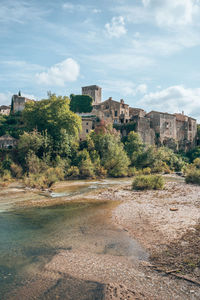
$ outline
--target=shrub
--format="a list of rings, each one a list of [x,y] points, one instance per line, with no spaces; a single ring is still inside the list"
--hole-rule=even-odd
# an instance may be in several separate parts
[[[103,178],[106,177],[107,173],[107,171],[103,166],[99,165],[100,166],[96,166],[95,169],[95,174],[98,176]]]
[[[161,177],[163,176],[155,175],[139,175],[138,177],[137,175],[133,181],[132,185],[132,189],[139,190],[147,190],[152,189],[156,190],[159,189],[163,189],[164,185],[164,179]]]
[[[10,171],[8,170],[4,170],[2,177],[2,179],[4,182],[7,181],[11,181],[12,177]]]
[[[196,184],[200,185],[200,171],[199,169],[195,169],[194,168],[190,169],[189,171],[187,171],[185,180],[187,184],[188,183]]]
[[[78,177],[80,173],[78,167],[76,166],[72,166],[67,170],[67,174],[65,174],[69,177],[73,178],[77,178]]]
[[[145,167],[142,171],[144,175],[150,175],[151,173],[151,168],[147,167],[146,169]]]
[[[200,158],[196,158],[193,162],[193,165],[198,169],[200,169]]]
[[[29,174],[29,175],[24,177],[24,181],[25,185],[32,188],[36,188],[40,189],[43,188],[41,189],[47,188],[47,185],[45,180],[45,176],[42,174]]]
[[[14,163],[12,163],[10,167],[11,172],[12,176],[18,179],[22,177],[23,171],[21,166]]]
[[[94,171],[94,167],[90,159],[91,158],[84,160],[83,159],[79,165],[79,170],[81,179],[82,178],[94,178],[95,176]]]

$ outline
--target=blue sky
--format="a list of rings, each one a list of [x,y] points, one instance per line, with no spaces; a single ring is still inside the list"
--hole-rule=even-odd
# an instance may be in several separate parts
[[[0,0],[0,104],[10,104],[11,95],[21,90],[24,95],[38,99],[45,98],[48,90],[59,95],[81,94],[81,86],[96,84],[103,88],[103,101],[111,96],[116,100],[124,99],[131,107],[140,107],[148,111],[155,110],[173,112],[184,112],[200,120],[200,0],[73,0],[69,1],[35,0]]]

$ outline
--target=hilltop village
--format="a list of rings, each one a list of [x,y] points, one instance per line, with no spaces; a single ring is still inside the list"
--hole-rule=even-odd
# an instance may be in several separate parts
[[[93,100],[92,104],[93,108],[90,113],[83,113],[79,114],[82,120],[82,131],[80,134],[80,140],[84,140],[91,130],[95,129],[101,121],[112,123],[114,127],[121,132],[121,136],[127,136],[129,132],[133,130],[140,135],[144,144],[153,145],[166,146],[175,150],[187,151],[192,149],[196,146],[197,123],[194,118],[178,113],[171,114],[166,112],[151,111],[148,113],[139,108],[134,108],[125,103],[123,99],[119,101],[112,99],[112,97],[102,102],[102,88],[96,85],[92,85],[90,86],[82,87],[82,95],[87,95],[91,96]],[[0,114],[9,115],[11,108],[14,113],[21,112],[24,108],[26,102],[35,101],[22,96],[20,92],[12,97],[11,106],[4,105],[0,106]],[[5,138],[14,144],[16,141],[10,137],[6,136]],[[5,137],[1,137],[2,143]]]

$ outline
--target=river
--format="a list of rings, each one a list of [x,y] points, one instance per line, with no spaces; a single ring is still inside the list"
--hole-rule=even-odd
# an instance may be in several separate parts
[[[36,200],[45,196],[31,191],[24,191],[22,187],[11,186],[10,188],[0,191],[0,299],[7,299],[12,292],[12,299],[19,299],[13,292],[22,286],[26,286],[52,258],[57,252],[65,250],[72,251],[77,250],[100,255],[123,256],[133,259],[147,259],[147,254],[137,242],[128,237],[126,233],[116,227],[110,222],[111,212],[119,203],[112,201],[80,201],[80,197],[75,201],[53,206],[39,207],[23,207],[16,205],[22,201],[28,201],[28,198]],[[63,183],[52,190],[48,197],[53,198],[69,199],[77,195],[86,195],[90,190],[98,191],[104,188],[119,184],[126,179],[115,180],[107,179],[106,180],[88,181],[76,181]],[[79,300],[75,294],[73,299]]]

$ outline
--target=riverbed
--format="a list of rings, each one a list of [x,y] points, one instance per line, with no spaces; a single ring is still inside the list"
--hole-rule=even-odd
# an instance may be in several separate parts
[[[34,280],[42,275],[44,267],[59,253],[65,252],[70,253],[76,253],[80,258],[80,254],[86,253],[90,256],[94,255],[101,257],[107,256],[118,257],[125,257],[131,260],[145,260],[149,257],[146,252],[140,245],[121,230],[115,227],[110,221],[111,211],[120,203],[116,201],[95,201],[83,199],[84,195],[92,191],[99,191],[109,187],[123,183],[123,180],[101,180],[99,181],[85,181],[60,183],[51,191],[40,192],[31,190],[23,190],[22,186],[12,185],[1,191],[0,211],[0,285],[1,283],[0,296],[1,299],[17,299],[25,297],[27,300],[27,295],[23,296],[22,290]],[[76,293],[70,296],[77,300]],[[84,288],[87,290],[87,283]]]
[[[0,191],[0,299],[28,300],[33,299],[69,299],[73,300],[114,299],[200,299],[200,288],[191,282],[177,279],[164,273],[159,273],[150,268],[151,262],[149,256],[153,250],[159,250],[185,233],[188,229],[193,230],[200,217],[199,205],[200,187],[185,185],[184,180],[178,177],[166,178],[166,188],[162,191],[135,192],[131,190],[131,178],[63,182],[56,184],[51,190],[41,191],[26,189],[19,183],[14,183]]]

